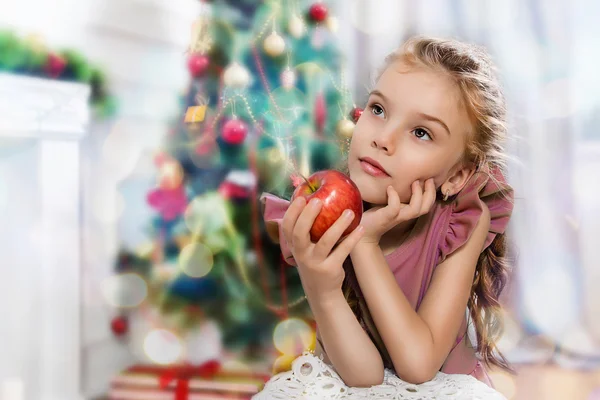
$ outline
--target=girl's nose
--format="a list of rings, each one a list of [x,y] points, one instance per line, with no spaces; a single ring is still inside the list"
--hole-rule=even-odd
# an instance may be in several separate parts
[[[394,129],[385,128],[375,136],[372,141],[371,146],[378,149],[382,150],[387,153],[391,154],[395,151],[396,143],[395,137],[396,133]]]

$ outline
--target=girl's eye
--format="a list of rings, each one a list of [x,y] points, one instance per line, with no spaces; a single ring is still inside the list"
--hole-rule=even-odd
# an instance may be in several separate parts
[[[416,137],[422,140],[428,141],[432,139],[429,133],[425,130],[421,128],[416,128],[413,132]]]
[[[370,107],[372,114],[376,116],[385,116],[383,108],[378,104],[372,104]]]

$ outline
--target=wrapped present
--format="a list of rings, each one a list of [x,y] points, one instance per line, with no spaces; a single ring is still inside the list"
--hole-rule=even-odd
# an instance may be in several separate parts
[[[189,123],[195,123],[204,121],[207,106],[205,105],[197,105],[199,106],[194,106],[188,107],[184,118],[184,122]]]
[[[210,361],[198,366],[188,364],[164,366],[150,365],[134,365],[112,379],[109,395],[109,400],[233,400],[249,399],[263,388],[270,376],[264,372],[256,373],[222,369],[217,361]]]

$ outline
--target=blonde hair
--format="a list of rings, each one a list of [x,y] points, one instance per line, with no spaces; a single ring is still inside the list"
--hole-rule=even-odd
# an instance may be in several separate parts
[[[474,163],[478,170],[485,166],[505,172],[506,166],[506,157],[503,147],[507,134],[505,101],[494,66],[488,53],[481,47],[451,39],[416,36],[406,41],[402,47],[387,56],[378,77],[392,64],[399,61],[412,68],[424,67],[445,74],[454,82],[459,90],[461,105],[466,111],[472,123],[472,131],[468,132],[463,161]],[[498,366],[509,371],[513,371],[504,356],[497,350],[496,343],[502,332],[503,326],[499,297],[506,283],[509,272],[509,266],[506,260],[506,239],[504,234],[498,234],[489,247],[482,252],[478,260],[470,297],[468,303],[469,312],[475,327],[477,342],[476,349],[485,364]],[[389,357],[360,293],[352,269],[346,267],[347,275],[343,289],[349,304],[367,329],[387,364],[391,364]],[[495,179],[494,174],[490,174],[490,179]]]

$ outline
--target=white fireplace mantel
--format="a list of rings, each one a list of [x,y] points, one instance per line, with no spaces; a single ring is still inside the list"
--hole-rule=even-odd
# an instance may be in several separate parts
[[[2,225],[0,232],[0,253],[2,278],[0,282],[0,314],[4,320],[0,325],[0,398],[19,400],[81,400],[80,323],[80,280],[81,268],[80,225],[81,221],[80,168],[80,141],[86,133],[90,114],[88,103],[91,88],[87,85],[4,74],[0,74],[0,218]]]

